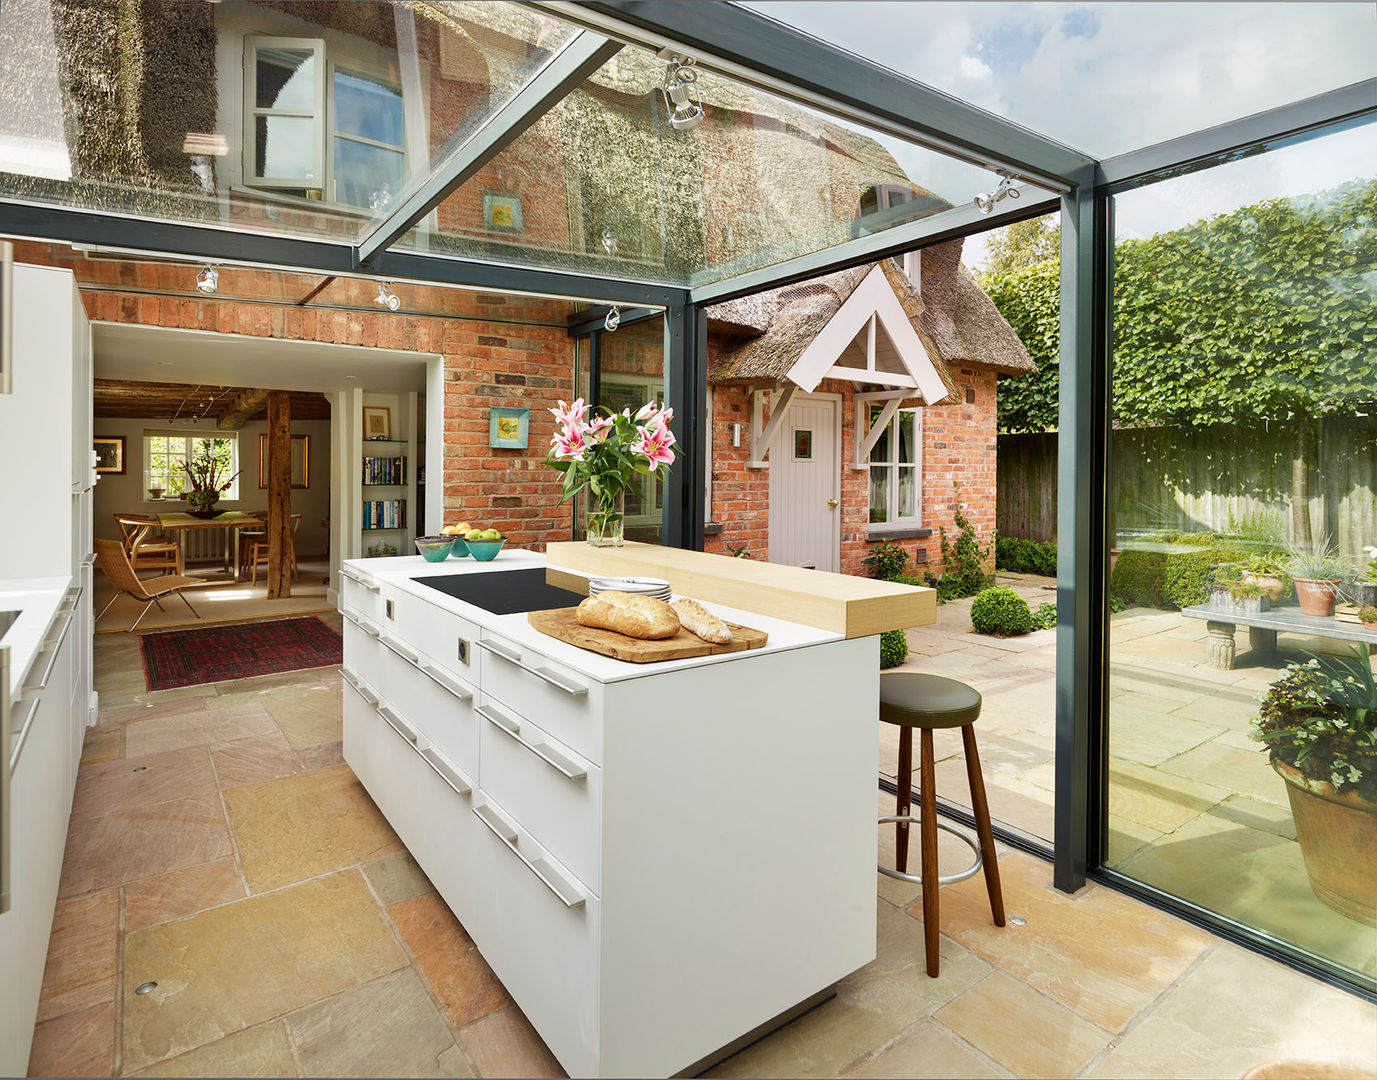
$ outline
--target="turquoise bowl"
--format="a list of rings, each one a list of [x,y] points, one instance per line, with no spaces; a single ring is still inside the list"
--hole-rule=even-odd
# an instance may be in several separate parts
[[[469,549],[465,540],[457,535],[453,535],[453,547],[450,553],[451,557],[458,558],[468,557],[469,553]]]
[[[495,558],[502,549],[505,543],[505,537],[496,539],[471,539],[466,541],[469,552],[477,561],[489,561]]]
[[[417,549],[427,562],[441,562],[449,556],[453,543],[453,537],[445,535],[439,536],[417,537],[414,542]]]

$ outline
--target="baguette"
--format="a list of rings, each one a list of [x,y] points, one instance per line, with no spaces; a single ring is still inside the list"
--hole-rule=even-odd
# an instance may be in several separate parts
[[[671,602],[671,606],[678,616],[684,628],[702,639],[711,643],[725,644],[732,641],[732,633],[726,623],[706,609],[701,603],[690,598],[682,597]]]
[[[679,617],[669,604],[657,599],[618,591],[606,591],[597,596],[583,600],[577,607],[576,618],[580,625],[610,630],[635,638],[649,640],[668,638],[678,633],[681,627]]]

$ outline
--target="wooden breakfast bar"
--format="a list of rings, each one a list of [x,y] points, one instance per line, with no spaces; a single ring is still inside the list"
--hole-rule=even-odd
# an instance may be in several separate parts
[[[638,544],[614,550],[552,543],[546,555],[510,549],[489,563],[411,557],[349,561],[343,565],[345,759],[560,1063],[575,1076],[691,1075],[831,995],[836,982],[871,961],[876,953],[875,831],[880,632],[935,621],[935,597],[926,589]],[[759,648],[632,664],[542,633],[527,617],[532,610],[566,610],[588,594],[589,576],[659,576],[727,622],[761,632]],[[783,780],[799,797],[780,799]]]

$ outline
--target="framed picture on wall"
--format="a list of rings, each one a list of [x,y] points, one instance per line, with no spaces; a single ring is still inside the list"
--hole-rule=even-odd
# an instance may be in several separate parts
[[[391,419],[391,411],[389,407],[375,406],[363,406],[364,439],[381,439],[386,440],[392,438]]]
[[[487,229],[500,232],[519,233],[523,232],[522,205],[521,200],[518,196],[484,193],[483,198],[484,224]]]
[[[126,474],[126,438],[122,436],[103,437],[97,436],[93,438],[93,449],[96,459],[95,472],[99,474]]]
[[[303,435],[291,435],[291,487],[295,489],[309,488],[309,436]],[[268,437],[266,433],[259,433],[259,454],[258,485],[259,489],[266,489],[268,485]]]
[[[529,410],[525,408],[493,407],[490,413],[490,447],[520,449],[528,447]]]

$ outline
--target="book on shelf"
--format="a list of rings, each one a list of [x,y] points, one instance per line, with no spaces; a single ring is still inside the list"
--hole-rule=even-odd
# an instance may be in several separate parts
[[[391,500],[364,500],[364,529],[400,529],[406,527],[406,500],[393,499]]]
[[[363,459],[362,482],[367,485],[404,485],[406,481],[406,457],[388,457],[368,456]]]

